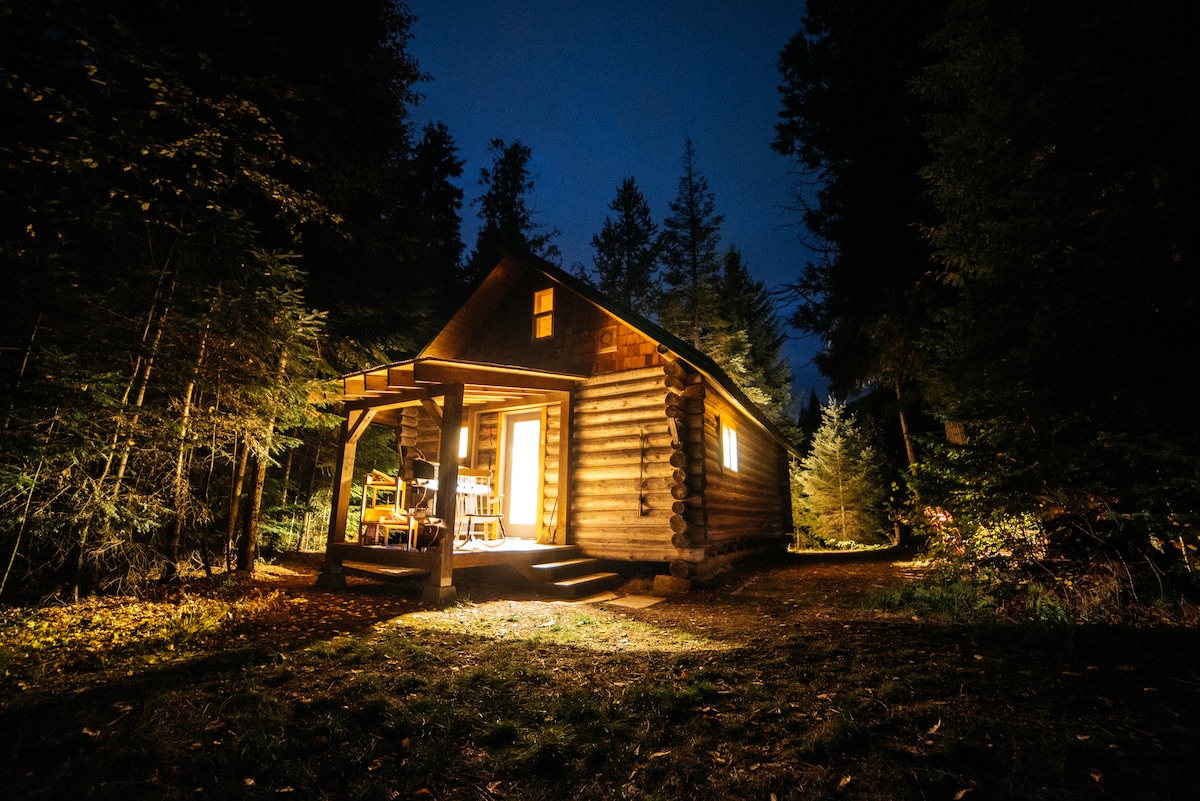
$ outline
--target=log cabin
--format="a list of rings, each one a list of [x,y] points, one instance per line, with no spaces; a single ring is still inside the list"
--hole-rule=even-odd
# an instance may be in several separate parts
[[[587,283],[534,256],[507,254],[483,280],[455,315],[415,358],[342,376],[344,409],[322,583],[338,586],[347,561],[429,572],[424,601],[441,604],[454,597],[453,574],[459,568],[507,562],[534,580],[574,566],[622,562],[661,563],[676,580],[703,579],[739,557],[785,551],[792,531],[788,462],[796,454],[789,440],[711,359],[651,321],[613,302]],[[369,424],[394,428],[401,467],[390,497],[395,513],[390,537],[378,515],[356,536],[347,530],[357,440]],[[487,476],[498,525],[488,527],[478,548],[461,500],[465,473]],[[616,572],[586,572],[554,581],[557,587],[585,586]],[[424,508],[420,503],[431,487],[458,487],[455,493],[436,491]]]

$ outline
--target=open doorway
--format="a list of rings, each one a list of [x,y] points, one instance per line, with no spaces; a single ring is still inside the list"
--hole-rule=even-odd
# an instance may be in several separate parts
[[[503,414],[503,440],[501,489],[506,532],[509,537],[537,539],[542,480],[542,424],[543,414],[541,408]]]

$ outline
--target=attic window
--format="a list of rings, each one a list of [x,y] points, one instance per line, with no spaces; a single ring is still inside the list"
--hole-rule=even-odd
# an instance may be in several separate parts
[[[738,453],[737,430],[728,422],[718,418],[718,425],[720,432],[722,467],[734,473],[738,471]]]
[[[534,297],[533,320],[533,335],[536,340],[553,336],[553,320],[554,292],[553,288],[535,292]]]

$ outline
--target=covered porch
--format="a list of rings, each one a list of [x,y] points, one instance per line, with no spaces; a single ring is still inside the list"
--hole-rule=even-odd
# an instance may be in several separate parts
[[[617,575],[611,572],[596,572],[598,561],[582,556],[577,546],[540,544],[526,540],[505,540],[493,545],[478,543],[464,547],[461,542],[455,549],[453,566],[455,570],[504,566],[525,578],[536,591],[558,598],[576,598],[591,594],[607,587]],[[339,548],[343,571],[376,576],[385,579],[414,579],[420,577],[428,579],[440,564],[440,554],[437,550],[419,551],[396,546],[346,544]]]
[[[506,563],[531,578],[537,565],[570,561],[566,504],[557,504],[569,487],[568,450],[572,392],[583,376],[501,365],[423,357],[344,376],[345,418],[340,430],[325,560],[319,584],[332,587],[344,586],[344,563],[362,563],[386,569],[420,571],[429,574],[422,601],[440,606],[455,598],[454,570]],[[415,521],[404,522],[409,535],[400,546],[347,533],[353,483],[366,470],[355,462],[358,442],[371,423],[395,429],[402,462],[396,486],[415,477],[405,473],[419,436],[434,456],[437,473],[428,509],[419,510],[422,536],[413,536]],[[504,517],[506,510],[499,511],[508,533],[500,537],[462,537],[461,498],[463,474],[480,472],[478,462],[495,478],[497,495],[500,487],[535,495],[520,514],[534,516],[531,524]],[[536,459],[514,462],[509,451],[518,438],[504,433],[503,420],[531,416],[539,422]],[[545,493],[554,492],[552,528],[544,519]],[[412,421],[419,412],[424,423],[420,432]],[[418,510],[401,509],[401,517]]]

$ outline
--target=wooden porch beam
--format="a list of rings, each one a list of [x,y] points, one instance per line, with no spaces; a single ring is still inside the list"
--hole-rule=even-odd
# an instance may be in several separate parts
[[[353,480],[357,442],[377,413],[378,409],[349,409],[339,433],[331,507],[324,566],[317,584],[333,588],[344,586],[345,579],[342,569],[342,562],[330,546],[344,543],[345,539],[349,501]]]
[[[441,409],[432,398],[422,399],[421,404],[427,413],[440,428],[443,417]]]
[[[452,583],[458,461],[459,431],[461,427],[463,414],[464,384],[453,383],[440,388],[443,399],[439,450],[438,491],[436,501],[436,516],[441,519],[443,528],[439,548],[439,558],[431,568],[429,582],[423,592],[422,602],[440,606],[444,605],[455,597],[455,589]]]
[[[565,544],[569,541],[570,510],[571,506],[570,499],[574,497],[571,491],[570,448],[573,406],[571,393],[563,393],[559,401],[559,455],[558,496],[559,500],[555,525],[555,534],[552,544]]]
[[[450,364],[433,364],[421,362],[414,365],[414,378],[420,382],[477,384],[494,387],[506,387],[546,391],[570,391],[579,382],[573,379],[551,375],[524,372],[517,370],[507,371],[468,365]]]

